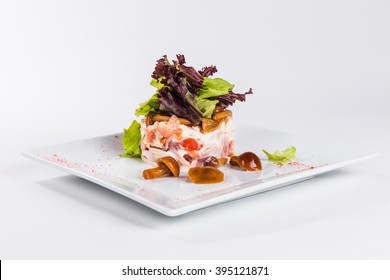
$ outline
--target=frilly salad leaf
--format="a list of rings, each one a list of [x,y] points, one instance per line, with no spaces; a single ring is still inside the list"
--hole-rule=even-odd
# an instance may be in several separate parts
[[[217,104],[225,108],[233,104],[236,100],[241,101],[245,101],[245,94],[253,94],[251,89],[247,92],[243,94],[233,92],[234,85],[221,78],[210,78],[218,69],[214,66],[203,67],[199,72],[193,67],[185,65],[186,61],[184,55],[177,55],[177,60],[169,62],[166,55],[157,61],[152,77],[151,85],[155,87],[157,91],[148,101],[141,103],[139,108],[136,111],[136,116],[146,115],[153,112],[169,116],[175,115],[188,120],[194,124],[200,124],[202,117],[210,118]]]
[[[234,84],[231,84],[225,80],[221,78],[213,78],[205,77],[203,81],[202,87],[200,89],[198,93],[198,98],[207,98],[214,97],[226,94],[232,91],[234,87]]]
[[[151,112],[155,112],[159,107],[157,93],[156,93],[147,101],[139,104],[139,108],[137,109],[136,110],[135,115],[138,116],[145,116],[149,114]]]
[[[210,99],[197,98],[196,101],[197,105],[198,105],[203,117],[207,118],[211,118],[215,108],[219,101],[217,100],[208,100]]]
[[[156,88],[156,93],[147,101],[139,104],[139,108],[137,109],[136,110],[135,115],[138,116],[145,116],[149,114],[149,112],[154,112],[159,109],[158,97],[157,95],[159,91],[160,90],[165,87],[165,85],[161,83],[161,81],[163,77],[159,78],[161,79],[152,79],[150,83],[150,85],[151,85]]]
[[[212,115],[216,106],[219,102],[219,100],[211,100],[207,98],[228,94],[234,87],[234,85],[221,78],[212,78],[204,77],[202,88],[199,90],[198,95],[195,100],[201,112],[203,117],[207,118],[211,118]]]
[[[265,153],[268,158],[268,160],[274,162],[283,164],[287,162],[287,161],[291,161],[291,159],[295,158],[296,150],[297,149],[293,146],[287,148],[281,152],[278,150],[277,150],[272,154],[263,149],[262,151]]]
[[[157,90],[158,91],[164,87],[165,86],[162,82],[161,84],[161,80],[165,77],[161,77],[158,79],[152,79],[150,83],[150,85],[156,88]]]
[[[237,100],[242,102],[246,100],[246,95],[249,94],[253,94],[252,89],[248,89],[250,90],[243,94],[242,94],[231,92],[230,92],[227,94],[218,96],[214,98],[209,98],[212,99],[217,100],[219,101],[218,105],[223,107],[224,108],[225,108],[234,104]]]
[[[126,154],[124,154],[120,156],[132,158],[135,157],[140,157],[141,155],[140,143],[141,141],[140,124],[136,121],[134,120],[128,129],[124,129],[124,132],[122,140],[123,145],[125,153]]]

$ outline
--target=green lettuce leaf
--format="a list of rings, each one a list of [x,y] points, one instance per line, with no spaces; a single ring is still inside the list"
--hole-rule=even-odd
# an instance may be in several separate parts
[[[147,101],[139,104],[139,108],[137,110],[136,108],[135,115],[138,116],[146,116],[149,112],[153,112],[159,108],[157,93],[156,93]]]
[[[158,97],[157,95],[159,90],[166,86],[162,83],[161,84],[161,80],[165,77],[161,77],[158,79],[152,79],[150,83],[150,85],[151,85],[156,88],[156,92],[150,99],[145,102],[139,104],[139,108],[135,110],[135,115],[138,116],[144,116],[148,115],[149,112],[153,112],[157,110],[159,108]]]
[[[199,108],[202,113],[203,117],[207,118],[211,118],[212,115],[214,111],[216,104],[220,101],[216,100],[211,100],[200,98],[196,98],[196,102]]]
[[[141,155],[140,143],[141,141],[140,124],[136,121],[134,120],[128,129],[124,129],[124,135],[123,133],[122,143],[124,148],[125,154],[121,155],[124,157],[128,157],[131,158],[136,157],[140,157]]]
[[[160,77],[159,79],[152,79],[150,83],[150,85],[156,88],[157,90],[158,91],[164,87],[165,87],[167,86],[162,83],[161,82],[164,77]]]
[[[292,159],[295,158],[296,150],[297,149],[293,146],[287,148],[281,152],[278,150],[277,150],[272,154],[263,149],[262,151],[267,155],[268,159],[269,160],[273,162],[281,163],[283,164]]]
[[[234,84],[231,84],[225,80],[221,78],[213,78],[205,77],[203,81],[202,87],[200,89],[198,93],[198,97],[201,98],[207,98],[214,97],[226,94],[232,91],[234,87]]]
[[[203,117],[207,118],[211,118],[212,114],[214,111],[216,105],[220,101],[216,100],[211,100],[207,98],[215,97],[227,94],[233,90],[234,85],[221,78],[213,78],[205,77],[203,81],[202,87],[201,87],[195,100],[197,105],[202,113]]]

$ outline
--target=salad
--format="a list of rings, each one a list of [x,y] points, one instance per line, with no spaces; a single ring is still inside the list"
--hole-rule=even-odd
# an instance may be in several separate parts
[[[127,130],[125,129],[122,141],[124,148],[124,157],[137,157],[156,167],[143,171],[143,178],[148,179],[169,176],[179,176],[180,168],[189,168],[188,173],[190,180],[196,183],[214,183],[223,181],[223,174],[217,167],[228,163],[232,166],[237,166],[248,171],[258,171],[262,169],[260,159],[253,153],[247,152],[237,156],[234,151],[234,132],[232,111],[227,109],[237,101],[245,102],[246,96],[253,93],[251,87],[246,93],[234,93],[234,85],[219,77],[212,77],[217,71],[217,67],[212,65],[199,70],[187,65],[184,55],[176,55],[177,60],[169,61],[165,55],[157,61],[150,84],[155,88],[154,94],[146,101],[140,104],[134,114],[141,119],[138,123],[135,119]]]

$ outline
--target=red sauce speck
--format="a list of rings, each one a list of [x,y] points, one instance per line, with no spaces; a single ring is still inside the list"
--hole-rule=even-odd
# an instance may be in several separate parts
[[[63,165],[65,166],[73,169],[81,167],[80,166],[80,164],[78,163],[71,162],[58,156],[58,154],[52,154],[54,155],[44,158],[47,160],[58,164]]]
[[[302,163],[296,161],[292,161],[287,163],[286,162],[285,166],[293,167],[297,167],[299,169],[313,169],[316,167]],[[279,167],[283,167],[284,165],[280,163],[277,163],[278,168]]]

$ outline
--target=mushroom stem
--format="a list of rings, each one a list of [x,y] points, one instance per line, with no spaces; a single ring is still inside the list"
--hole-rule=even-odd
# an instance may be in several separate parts
[[[233,156],[231,157],[229,162],[231,166],[239,166],[238,161],[238,156]]]
[[[228,159],[226,158],[219,158],[218,160],[218,164],[221,165],[225,165],[227,163]]]
[[[153,168],[144,170],[143,173],[143,177],[146,179],[152,179],[164,177],[167,177],[171,175],[171,172],[166,168],[158,166],[158,167]]]
[[[167,157],[160,158],[156,161],[158,166],[154,168],[144,170],[143,173],[143,177],[146,179],[153,179],[157,178],[175,176],[173,177],[178,177],[180,173],[180,168],[178,163],[174,158],[170,156],[165,156]]]

